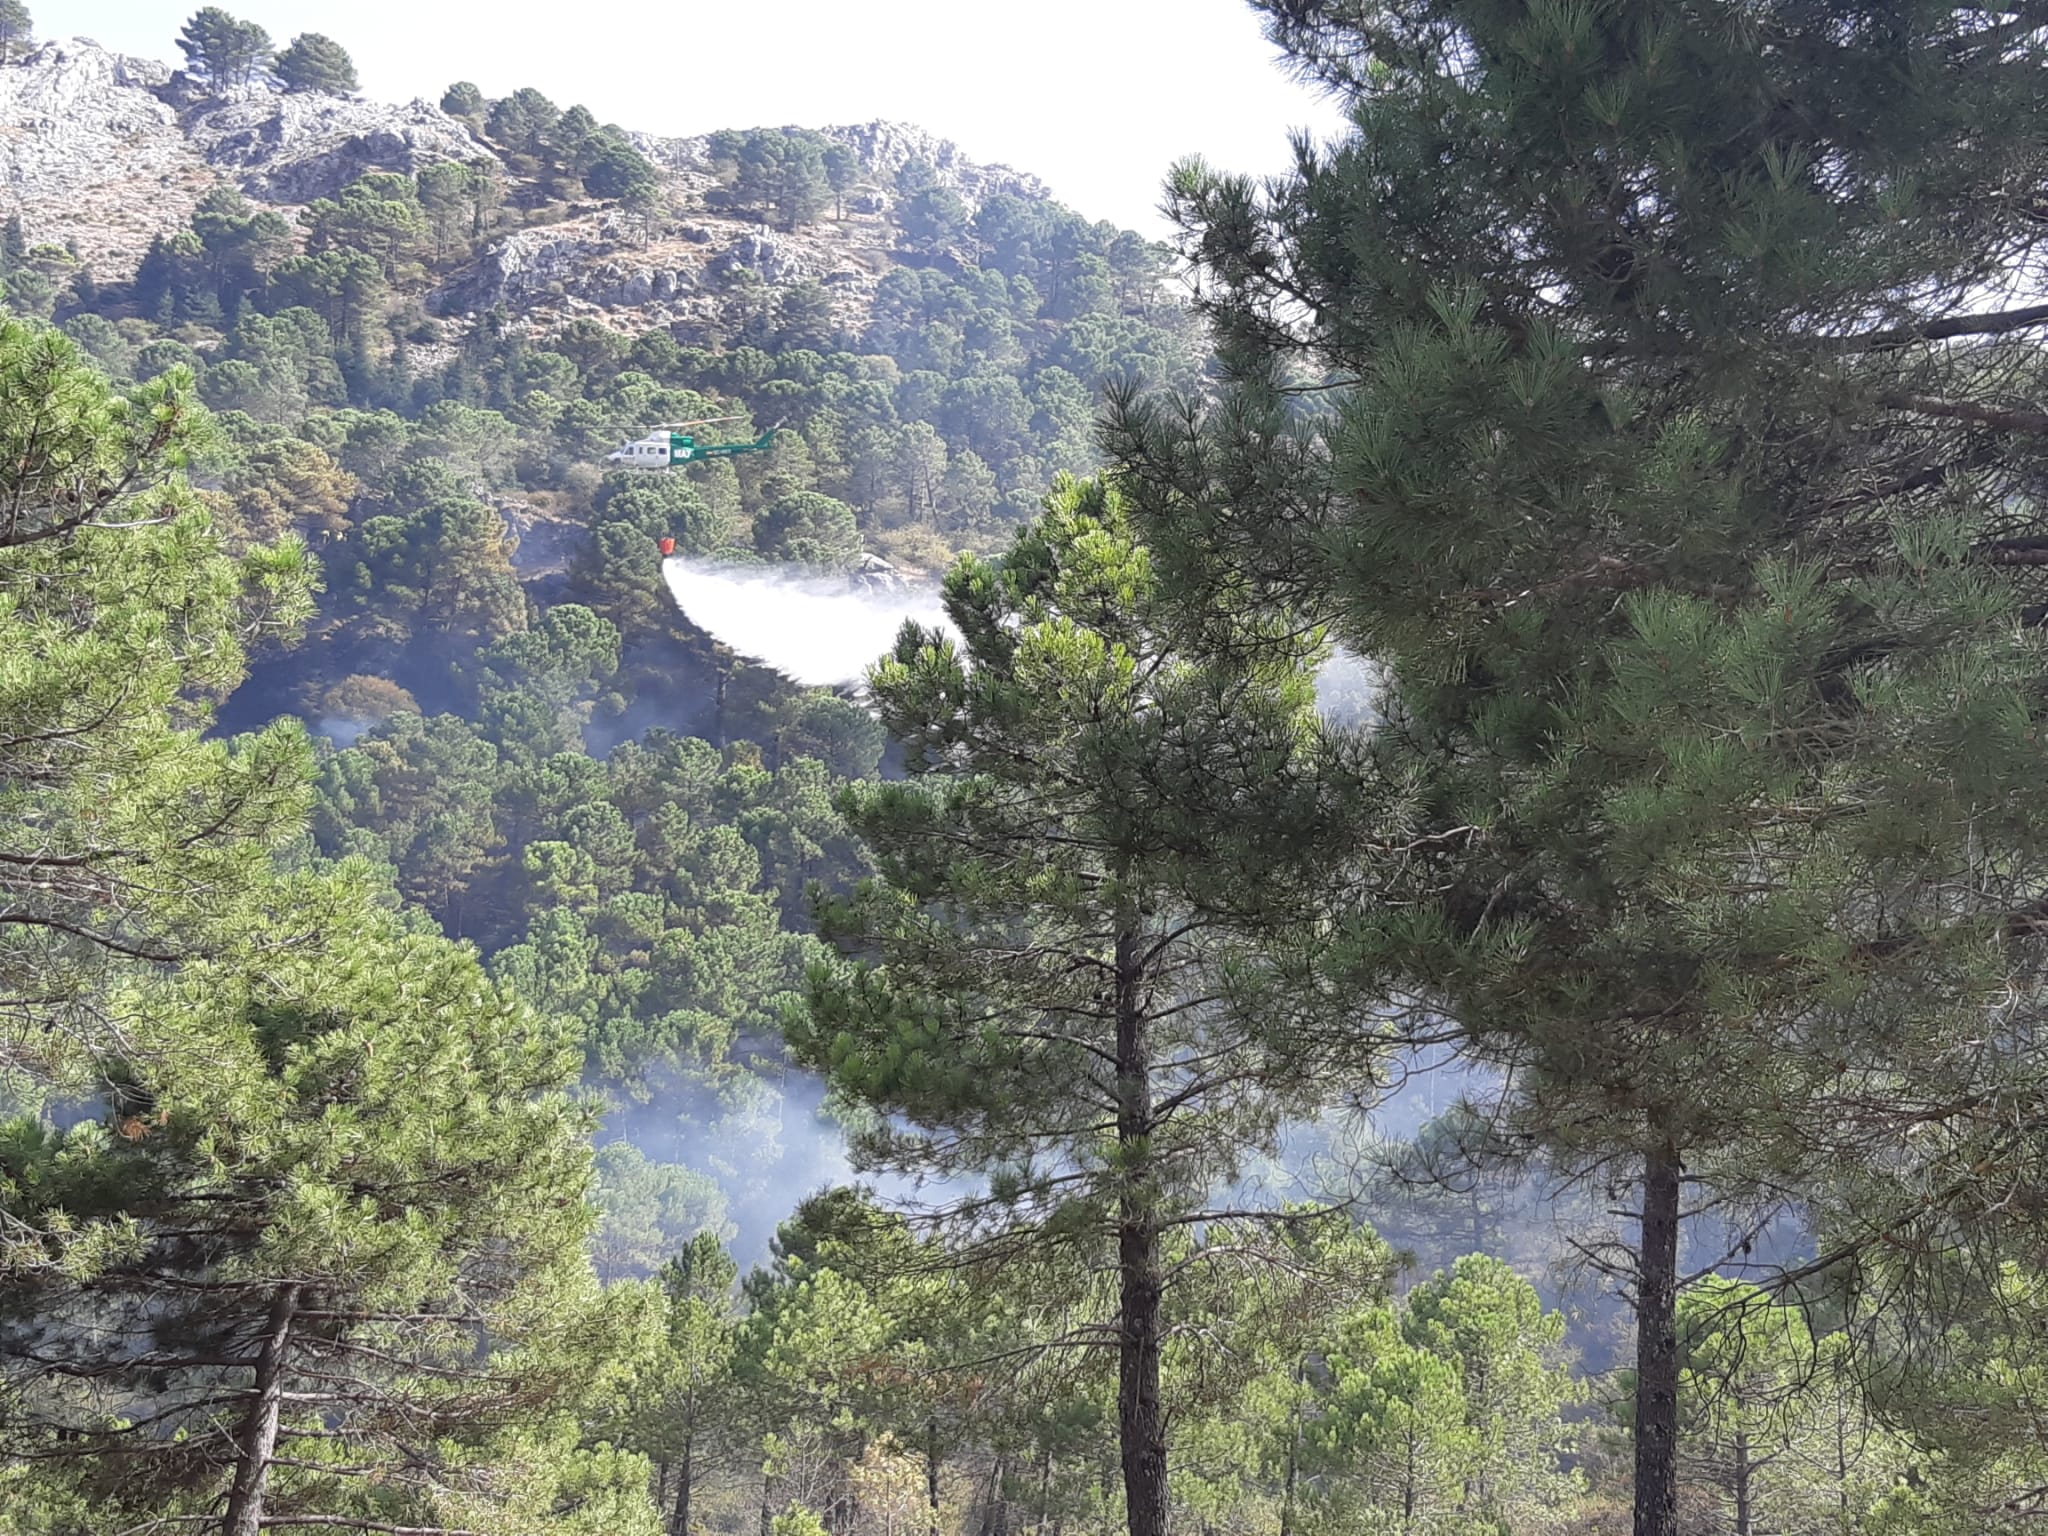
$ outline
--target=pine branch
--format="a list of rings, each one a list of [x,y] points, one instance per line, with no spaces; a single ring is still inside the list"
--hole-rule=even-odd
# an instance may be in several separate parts
[[[124,957],[166,964],[175,963],[179,958],[177,954],[134,946],[90,928],[56,919],[15,912],[0,913],[0,927],[9,926],[31,927],[59,932],[77,938]]]
[[[1944,319],[1882,329],[1836,338],[1812,338],[1813,344],[1828,352],[1846,353],[1884,350],[1918,342],[1942,340],[1965,336],[2002,335],[2048,324],[2048,303],[2010,310],[1948,317]]]
[[[1891,479],[1836,495],[1819,504],[1821,511],[1830,514],[1843,513],[1944,484],[1953,476],[1987,467],[1998,458],[1988,444],[1980,446],[1954,459],[1895,475]]]
[[[2025,536],[1984,541],[1973,547],[1973,552],[1995,566],[2021,567],[2048,566],[2048,536]]]
[[[1790,334],[1777,343],[1785,351],[1812,351],[1825,354],[1844,355],[1891,350],[1914,344],[1973,336],[2000,336],[2048,325],[2048,303],[2003,311],[1961,315],[1843,335]],[[1692,337],[1662,336],[1648,341],[1622,340],[1588,343],[1580,349],[1581,355],[1597,359],[1637,357],[1683,357],[1701,350]]]
[[[1889,393],[1879,397],[1878,403],[1888,408],[1933,418],[1969,421],[2001,430],[2033,435],[2048,435],[2048,413],[2005,409],[1968,402],[1901,393]]]

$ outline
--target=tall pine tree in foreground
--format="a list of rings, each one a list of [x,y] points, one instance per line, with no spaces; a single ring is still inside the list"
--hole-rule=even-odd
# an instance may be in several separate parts
[[[121,1225],[125,1242],[94,1266],[51,1266],[10,1290],[0,1310],[0,1363],[11,1388],[1,1444],[40,1474],[31,1496],[94,1509],[99,1528],[190,1529],[244,1536],[277,1526],[509,1530],[524,1510],[556,1507],[561,1483],[579,1484],[579,1515],[544,1527],[565,1532],[656,1531],[639,1468],[592,1464],[578,1449],[576,1409],[620,1370],[645,1294],[631,1287],[600,1297],[587,1255],[589,1155],[582,1116],[566,1095],[580,1061],[571,1032],[494,991],[473,954],[376,909],[345,876],[278,886],[283,905],[260,968],[202,962],[139,999],[120,1051],[101,1058],[110,1085],[103,1117],[62,1131],[15,1121],[0,1140],[0,1165],[21,1192],[7,1214],[45,1228],[56,1217]]]
[[[100,1053],[133,1024],[113,1001],[117,989],[167,967],[233,947],[260,905],[276,849],[299,832],[309,792],[310,755],[303,730],[288,722],[228,741],[202,736],[208,705],[241,681],[251,646],[291,634],[310,611],[310,563],[296,538],[232,558],[219,546],[181,469],[213,436],[183,368],[121,396],[61,334],[0,319],[0,999],[0,1074],[16,1104],[92,1091]],[[39,1266],[109,1234],[71,1222],[54,1248],[50,1230],[9,1224],[0,1240],[0,1265]],[[0,1177],[0,1202],[15,1193]]]
[[[2000,307],[2044,239],[2044,15],[1946,4],[1262,0],[1270,32],[1299,70],[1345,101],[1355,130],[1267,189],[1187,164],[1169,194],[1231,386],[1214,408],[1123,397],[1110,436],[1166,581],[1228,611],[1278,603],[1320,619],[1387,669],[1383,768],[1409,791],[1402,828],[1360,828],[1360,838],[1408,850],[1378,870],[1330,961],[1333,978],[1426,999],[1500,1072],[1513,1129],[1567,1170],[1639,1189],[1638,1235],[1616,1262],[1637,1310],[1635,1531],[1674,1533],[1681,1223],[1687,1200],[1809,1201],[1823,1247],[1811,1273],[1852,1285],[1878,1250],[1905,1292],[1967,1231],[1976,1267],[1948,1265],[1950,1295],[1987,1281],[2003,1238],[2024,1245],[2048,1116],[2036,1044],[2048,829],[2039,795],[2044,528],[2034,504],[2048,419],[2037,410],[2046,306]]]
[[[822,930],[860,963],[815,973],[791,1043],[841,1090],[882,1112],[858,1145],[867,1165],[983,1186],[934,1213],[973,1256],[1020,1257],[1053,1248],[1111,1268],[1116,1278],[1115,1321],[1080,1336],[1119,1350],[1118,1416],[1126,1515],[1133,1536],[1161,1536],[1168,1524],[1168,1412],[1161,1395],[1163,1297],[1172,1271],[1200,1268],[1201,1252],[1166,1260],[1176,1233],[1213,1218],[1208,1198],[1324,1088],[1324,1003],[1283,985],[1317,850],[1320,757],[1306,642],[1269,633],[1244,664],[1188,662],[1116,495],[1101,483],[1066,483],[999,565],[967,560],[947,580],[947,605],[965,643],[910,628],[871,678],[881,716],[907,750],[908,781],[851,788],[843,812],[875,852],[881,877],[821,913]]]
[[[359,867],[283,870],[277,854],[303,837],[312,757],[297,725],[209,740],[209,704],[243,680],[251,646],[290,633],[308,609],[309,562],[296,539],[228,556],[181,470],[212,438],[182,368],[121,396],[55,333],[0,321],[0,1098],[0,1528],[57,1536],[100,1530],[254,1532],[278,1527],[654,1531],[635,1460],[583,1449],[576,1409],[617,1374],[643,1311],[632,1291],[599,1299],[584,1246],[591,1220],[585,1117],[565,1096],[581,1059],[572,1035],[493,990],[474,954],[418,932]]]

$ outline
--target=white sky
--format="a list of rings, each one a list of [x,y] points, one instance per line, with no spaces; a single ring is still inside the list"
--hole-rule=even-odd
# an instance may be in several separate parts
[[[754,126],[817,126],[882,118],[913,123],[958,143],[969,158],[1028,170],[1084,215],[1162,235],[1158,189],[1172,160],[1196,152],[1222,168],[1261,175],[1285,169],[1289,128],[1334,133],[1339,119],[1328,103],[1284,74],[1244,0],[1036,0],[1020,5],[978,0],[757,0],[740,6],[695,0],[572,0],[564,5],[451,3],[445,0],[228,0],[227,10],[261,23],[280,45],[302,30],[329,33],[353,53],[367,95],[382,99],[437,98],[453,79],[472,79],[491,97],[531,84],[563,106],[584,103],[602,120],[665,135]],[[39,37],[86,36],[116,50],[179,62],[174,37],[199,0],[29,0]]]

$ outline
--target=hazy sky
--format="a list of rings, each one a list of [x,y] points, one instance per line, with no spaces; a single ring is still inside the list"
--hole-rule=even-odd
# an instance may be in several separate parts
[[[1290,127],[1331,133],[1338,122],[1328,103],[1283,73],[1244,0],[760,0],[741,5],[623,0],[482,4],[430,0],[229,0],[227,9],[265,25],[277,43],[308,29],[332,35],[353,53],[367,94],[383,99],[436,98],[451,80],[470,78],[492,97],[532,84],[563,106],[581,102],[603,119],[654,133],[685,134],[726,127],[832,124],[884,118],[915,123],[958,143],[970,158],[1033,172],[1083,214],[1159,234],[1158,188],[1170,162],[1194,152],[1227,169],[1261,174],[1285,168]],[[175,34],[198,0],[29,0],[42,37],[88,36],[114,49],[176,61]]]

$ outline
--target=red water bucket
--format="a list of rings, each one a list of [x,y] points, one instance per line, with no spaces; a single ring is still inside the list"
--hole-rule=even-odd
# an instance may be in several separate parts
[[[659,540],[660,553],[665,557],[672,556],[675,550],[675,539],[671,537],[664,537]]]

